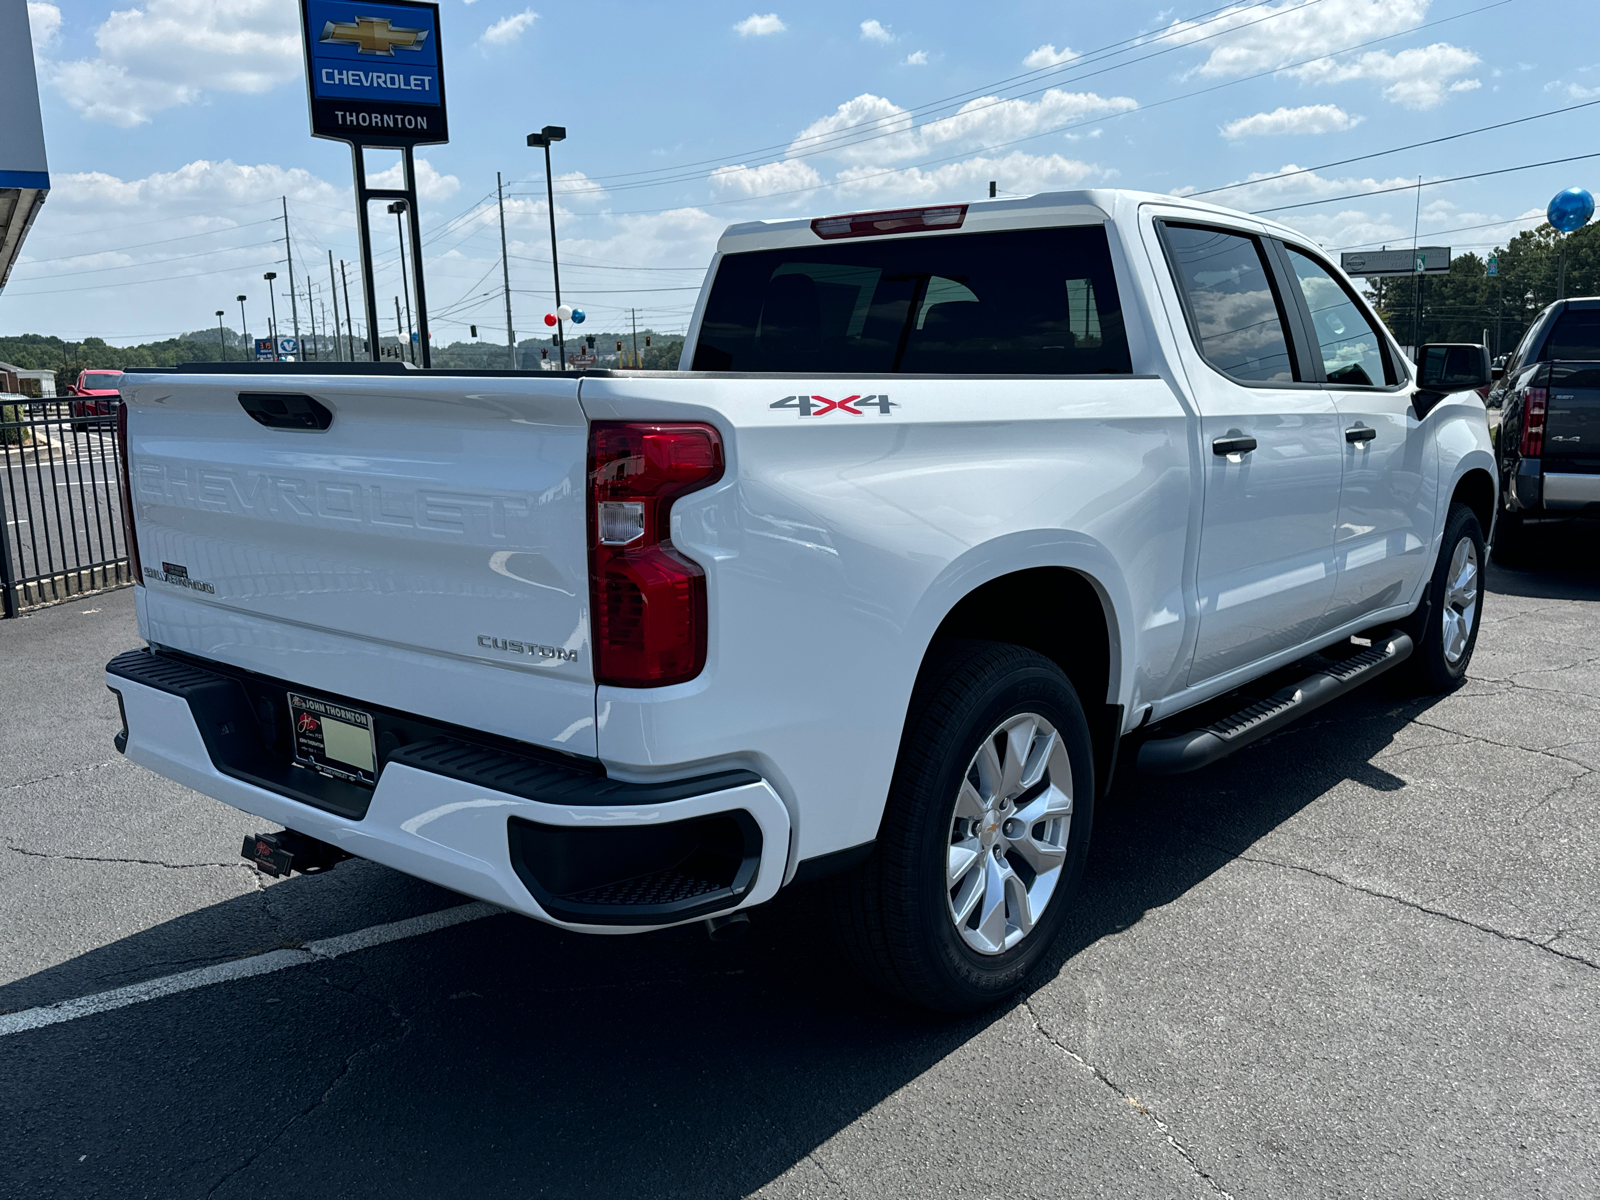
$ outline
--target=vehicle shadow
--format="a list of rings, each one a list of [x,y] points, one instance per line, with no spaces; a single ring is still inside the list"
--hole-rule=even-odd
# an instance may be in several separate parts
[[[1525,560],[1512,569],[1491,561],[1485,582],[1488,593],[1539,599],[1600,601],[1600,521],[1575,521],[1568,524],[1551,526],[1531,531]]]
[[[954,1020],[923,1013],[865,988],[837,963],[816,890],[786,894],[759,915],[743,942],[713,944],[696,928],[626,939],[572,936],[508,914],[310,966],[213,987],[0,1039],[0,1147],[21,1196],[256,1195],[285,1184],[337,1196],[743,1197],[790,1171],[805,1172],[814,1149],[979,1035],[1005,1012]],[[1390,789],[1404,785],[1370,762],[1427,703],[1379,688],[1332,704],[1316,723],[1261,744],[1205,773],[1167,780],[1124,775],[1099,821],[1079,901],[1058,950],[1031,986],[1044,989],[1073,954],[1178,898],[1344,779]],[[97,952],[135,959],[140,944],[170,946],[187,931],[255,911],[257,901],[244,896]],[[274,888],[314,896],[323,879],[298,878]]]

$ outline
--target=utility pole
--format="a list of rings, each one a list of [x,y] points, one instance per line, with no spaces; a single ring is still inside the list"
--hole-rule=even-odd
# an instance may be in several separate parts
[[[516,343],[513,330],[507,247],[503,202],[503,186],[501,173],[497,171],[497,190],[502,251],[503,283],[505,300],[509,363],[510,369],[516,369],[517,365]]]
[[[330,249],[328,253],[328,262],[330,274],[330,292],[334,307],[333,342],[335,361],[339,360],[342,356],[340,352],[340,320],[338,295],[336,277],[334,271],[333,257]]]
[[[405,347],[406,333],[405,328],[401,323],[401,310],[400,297],[394,297],[395,305],[395,314],[397,326],[397,340],[400,344],[397,348],[400,352],[399,356],[403,362],[405,355]]]
[[[311,345],[314,357],[320,360],[320,346],[318,340],[316,317],[316,301],[312,281],[308,280],[308,314],[311,332]]]
[[[639,357],[637,328],[636,309],[630,308],[630,316],[632,323],[632,336],[633,356],[634,360],[633,364],[636,369],[643,366]]]
[[[345,270],[345,260],[340,260],[339,268],[345,303],[349,357],[349,361],[355,361],[353,345],[353,332],[354,326],[353,315],[348,294],[348,282]]]
[[[286,247],[286,253],[289,279],[293,330],[298,350],[299,335],[298,320],[295,296],[295,288],[292,252],[287,214],[286,196],[281,197]],[[300,357],[304,357],[303,352]]]

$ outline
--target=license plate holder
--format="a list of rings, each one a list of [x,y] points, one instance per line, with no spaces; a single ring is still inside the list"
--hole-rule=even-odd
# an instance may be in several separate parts
[[[287,692],[294,760],[300,765],[325,775],[370,786],[375,786],[376,766],[373,719],[370,713],[331,701]]]

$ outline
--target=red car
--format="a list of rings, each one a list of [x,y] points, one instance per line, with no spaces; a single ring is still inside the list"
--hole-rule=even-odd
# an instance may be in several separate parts
[[[113,418],[120,400],[121,370],[84,370],[72,389],[69,405],[74,431],[80,431],[99,418]]]

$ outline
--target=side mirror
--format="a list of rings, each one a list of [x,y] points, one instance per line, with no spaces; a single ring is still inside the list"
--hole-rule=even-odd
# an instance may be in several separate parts
[[[1422,345],[1418,356],[1419,384],[1425,390],[1446,393],[1476,389],[1490,383],[1492,378],[1488,348],[1480,344],[1465,344],[1441,343]]]

